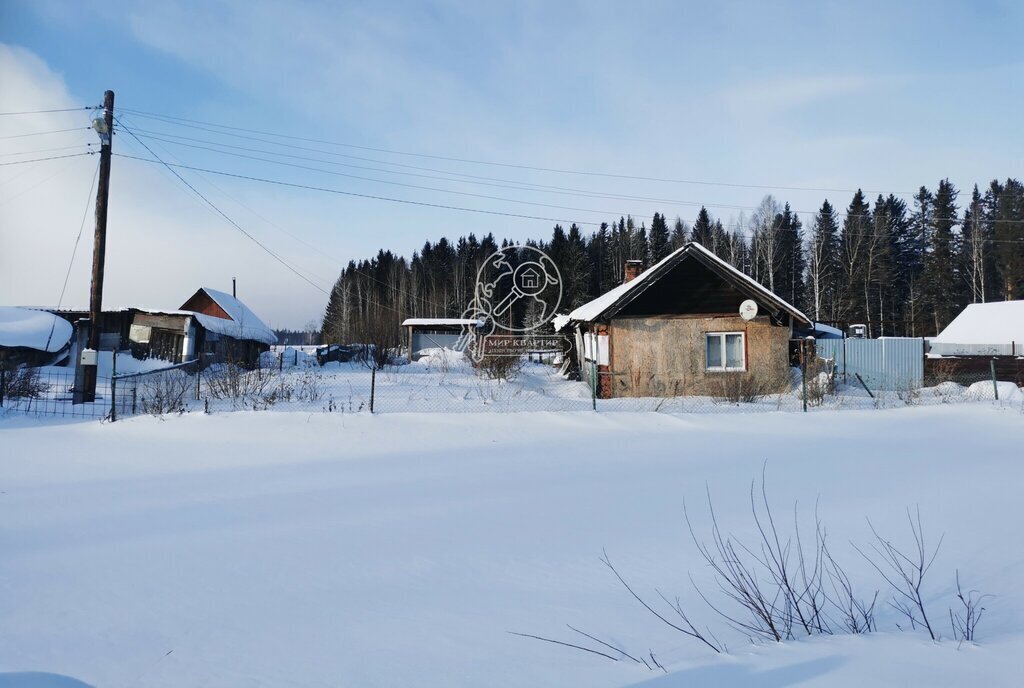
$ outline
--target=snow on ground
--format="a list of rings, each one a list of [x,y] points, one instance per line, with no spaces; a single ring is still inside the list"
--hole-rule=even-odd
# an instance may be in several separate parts
[[[979,403],[867,411],[689,416],[648,413],[367,414],[229,413],[64,424],[10,415],[0,420],[0,686],[199,686],[725,686],[1011,686],[1024,684],[1024,536],[1017,507],[1024,470],[1019,454],[1024,415],[1010,408]],[[848,545],[870,537],[866,517],[901,546],[910,540],[904,509],[919,505],[927,536],[946,536],[924,591],[938,627],[947,639],[954,569],[970,587],[990,593],[976,646],[896,631],[893,610],[879,606],[880,634],[752,645],[728,629],[693,595],[686,572],[710,591],[709,573],[697,560],[681,515],[684,498],[698,532],[707,533],[704,488],[711,490],[722,530],[750,537],[749,488],[765,460],[772,503],[788,515],[795,499],[809,511],[816,498],[832,544],[859,589],[868,593],[882,581]],[[722,657],[669,629],[640,608],[597,560],[603,548],[638,591],[681,596],[684,607],[728,641],[731,653]],[[508,634],[515,631],[573,640],[566,623],[637,652],[653,650],[669,675]],[[38,683],[27,671],[57,675],[51,683]]]

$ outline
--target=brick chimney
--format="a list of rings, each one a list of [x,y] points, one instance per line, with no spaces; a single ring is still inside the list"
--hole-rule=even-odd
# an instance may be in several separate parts
[[[628,260],[625,262],[624,273],[624,283],[630,282],[638,276],[643,270],[643,261],[639,260]]]

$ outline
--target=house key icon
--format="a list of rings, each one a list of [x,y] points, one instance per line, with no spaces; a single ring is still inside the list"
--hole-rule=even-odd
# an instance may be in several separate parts
[[[550,279],[542,264],[532,261],[527,261],[516,267],[513,272],[512,278],[512,290],[496,307],[492,314],[495,318],[507,312],[519,298],[536,297],[544,291]]]

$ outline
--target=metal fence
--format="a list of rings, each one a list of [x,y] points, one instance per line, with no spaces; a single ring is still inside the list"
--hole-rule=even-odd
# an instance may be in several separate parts
[[[360,361],[319,365],[314,356],[289,350],[264,354],[260,367],[249,369],[223,363],[201,368],[193,363],[99,378],[95,402],[73,404],[74,369],[27,369],[6,372],[0,382],[0,406],[27,414],[118,420],[134,415],[258,411],[317,413],[642,412],[689,414],[770,412],[814,412],[824,410],[889,408],[913,405],[988,400],[1016,407],[1023,406],[1024,367],[985,361],[954,365],[945,359],[937,366],[930,358],[926,376],[920,349],[913,363],[908,352],[916,340],[823,340],[816,342],[817,356],[807,342],[801,362],[769,387],[744,385],[740,375],[722,375],[720,387],[707,387],[701,395],[678,393],[680,378],[664,372],[645,381],[646,389],[665,390],[661,395],[609,397],[601,381],[612,375],[586,364],[578,373],[548,357],[509,359],[495,367],[474,366],[459,354],[432,356],[413,363],[398,362],[375,371]]]
[[[817,355],[822,358],[834,361],[837,374],[842,375],[843,381],[848,382],[860,380],[870,388],[885,391],[897,391],[921,388],[924,380],[924,359],[926,347],[925,340],[918,338],[881,338],[877,339],[825,339],[816,341]]]
[[[111,403],[111,392],[110,377],[97,377],[95,401],[86,403],[74,404],[75,372],[73,368],[28,368],[6,369],[0,368],[0,408],[29,415],[42,415],[69,418],[103,419],[108,416]]]
[[[1024,355],[1024,350],[1021,343],[1014,342],[990,344],[961,344],[945,342],[938,342],[930,341],[927,353],[942,356],[1013,356]]]

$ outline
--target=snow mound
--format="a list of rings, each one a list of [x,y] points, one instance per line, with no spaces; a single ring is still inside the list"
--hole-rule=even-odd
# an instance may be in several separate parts
[[[922,393],[926,393],[930,394],[934,397],[946,401],[960,401],[964,399],[967,388],[960,384],[950,381],[946,381],[930,387],[922,389]],[[989,388],[991,392],[991,384]]]
[[[452,369],[466,366],[468,362],[463,352],[455,351],[451,349],[438,347],[433,347],[418,351],[416,354],[417,357],[414,364],[428,368]]]
[[[972,400],[994,400],[995,398],[993,383],[990,381],[982,381],[971,384],[967,389],[965,396]],[[998,387],[998,397],[1000,401],[1024,401],[1024,394],[1013,382],[1001,381],[996,383]]]
[[[15,307],[0,307],[0,347],[22,347],[50,353],[60,351],[70,340],[73,329],[71,324],[62,318],[46,311]]]

